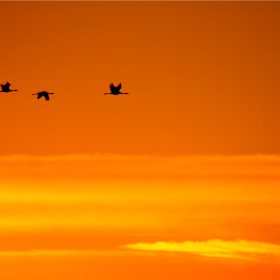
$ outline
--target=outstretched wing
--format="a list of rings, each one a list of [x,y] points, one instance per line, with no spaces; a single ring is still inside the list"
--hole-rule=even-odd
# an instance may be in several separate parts
[[[49,97],[48,93],[44,93],[44,95],[43,95],[46,100],[49,101]]]
[[[120,82],[119,84],[116,88],[119,92],[122,86]]]
[[[3,85],[2,86],[1,84],[2,90],[9,90],[10,84],[8,81],[7,83],[6,83]]]
[[[110,87],[111,92],[114,92],[115,91],[115,87],[113,83],[111,83],[109,87]]]

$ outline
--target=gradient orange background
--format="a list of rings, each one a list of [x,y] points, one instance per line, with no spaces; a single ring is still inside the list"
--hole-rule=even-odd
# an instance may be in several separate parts
[[[1,97],[2,135],[0,145],[2,153],[54,154],[61,153],[111,153],[210,154],[279,153],[279,134],[276,129],[279,122],[279,85],[278,81],[279,59],[279,3],[188,3],[156,2],[152,3],[126,2],[103,2],[11,3],[1,2],[1,82],[9,81],[20,90],[17,94]],[[124,90],[129,92],[130,96],[104,96],[110,82],[122,82]],[[51,104],[39,102],[31,94],[41,90],[57,92]]]
[[[278,76],[280,61],[279,46],[280,4],[275,2],[230,2],[0,2],[1,48],[0,83],[9,81],[19,92],[0,95],[1,134],[0,141],[0,279],[10,280],[61,279],[82,280],[93,279],[193,279],[279,279],[280,245],[280,204],[279,108],[280,102]],[[111,82],[124,84],[122,89],[130,94],[122,96],[103,96]],[[31,94],[43,90],[55,92],[50,101],[38,100]],[[160,250],[157,242],[163,242]]]

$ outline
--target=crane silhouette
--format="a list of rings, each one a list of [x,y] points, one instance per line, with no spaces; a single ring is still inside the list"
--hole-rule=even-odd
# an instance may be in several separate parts
[[[109,93],[103,93],[106,94],[118,95],[121,94],[127,94],[129,93],[120,92],[120,90],[122,87],[121,83],[120,82],[118,86],[114,86],[114,85],[112,82],[109,87],[111,92]]]
[[[10,85],[12,85],[8,82],[5,84],[1,84],[1,91],[0,92],[4,92],[8,93],[10,92],[19,91],[16,89],[10,89]]]
[[[37,99],[39,99],[43,97],[45,98],[45,100],[49,101],[50,97],[49,98],[49,94],[53,94],[55,93],[51,93],[46,91],[42,91],[37,93],[31,94],[33,95],[37,95]]]

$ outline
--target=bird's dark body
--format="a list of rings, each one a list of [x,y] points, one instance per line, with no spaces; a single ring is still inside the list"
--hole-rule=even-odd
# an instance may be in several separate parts
[[[48,101],[50,100],[49,95],[49,94],[53,94],[55,93],[50,93],[46,91],[42,91],[34,94],[32,95],[37,95],[37,99],[41,99],[43,96],[47,102]]]
[[[49,97],[47,92],[45,91],[41,92],[39,92],[37,96],[37,99],[39,99],[43,97],[47,100],[49,100]]]
[[[121,83],[117,86],[115,87],[113,83],[111,83],[109,87],[111,92],[109,93],[104,93],[107,94],[115,95],[124,94],[129,94],[127,93],[120,92],[121,87],[122,87]]]
[[[1,91],[0,92],[4,92],[8,93],[10,92],[19,91],[15,89],[14,90],[10,89],[10,85],[12,85],[8,82],[5,84],[1,84]]]

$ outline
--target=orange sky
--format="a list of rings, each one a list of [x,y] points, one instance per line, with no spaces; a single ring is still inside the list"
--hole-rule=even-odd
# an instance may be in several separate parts
[[[20,92],[9,96],[1,96],[0,109],[3,124],[0,151],[7,154],[16,153],[41,154],[74,153],[185,154],[225,153],[230,154],[279,153],[279,140],[277,126],[280,120],[278,110],[280,104],[278,74],[280,61],[278,32],[280,23],[280,3],[223,3],[121,2],[114,3],[106,2],[55,2],[43,2],[15,3],[1,2],[1,8],[1,63],[0,75],[1,82],[10,81]],[[130,96],[104,96],[110,82],[121,82]],[[37,101],[31,94],[41,90],[48,90],[56,93],[49,104]]]
[[[279,108],[280,102],[278,76],[280,61],[279,46],[280,4],[275,2],[229,2],[24,2],[0,2],[1,52],[0,83],[10,82],[19,92],[0,95],[1,136],[0,141],[0,279],[11,280],[66,280],[156,279],[171,280],[280,279],[280,246],[280,155],[278,126],[280,119]],[[105,95],[111,82],[123,84],[123,90],[130,95],[116,96]],[[43,90],[55,92],[50,101],[38,100],[30,94]]]

